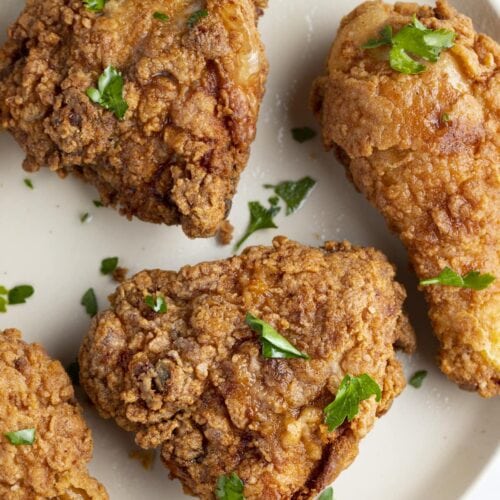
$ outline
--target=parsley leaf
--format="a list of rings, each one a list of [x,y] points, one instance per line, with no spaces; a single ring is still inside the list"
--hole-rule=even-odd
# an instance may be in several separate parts
[[[98,311],[98,306],[97,299],[94,292],[93,288],[89,288],[82,297],[80,304],[84,306],[87,313],[90,317],[94,317]]]
[[[0,313],[6,313],[7,311],[7,303],[8,305],[7,299],[1,296],[0,297]]]
[[[25,178],[23,182],[24,182],[24,183],[29,189],[33,190],[34,188],[33,184],[31,180],[32,179],[26,178]]]
[[[275,198],[270,200],[270,207],[267,209],[261,205],[261,203],[257,201],[253,201],[248,203],[250,214],[250,223],[244,235],[235,245],[234,250],[237,251],[246,240],[255,232],[259,230],[273,228],[277,228],[277,227],[273,219],[279,213],[280,209],[277,205],[278,200]]]
[[[101,12],[104,8],[105,4],[107,0],[83,0],[83,2],[86,8],[86,10],[93,12]]]
[[[281,359],[300,358],[308,360],[310,358],[307,354],[303,353],[297,349],[281,335],[270,325],[264,321],[247,312],[245,320],[246,324],[255,332],[260,334],[260,340],[262,344],[262,354],[264,358]]]
[[[440,284],[440,285],[473,289],[478,291],[486,288],[495,281],[496,277],[488,273],[484,274],[481,274],[477,271],[471,271],[465,275],[461,276],[450,268],[446,266],[441,273],[436,277],[419,281],[421,286],[426,286]]]
[[[86,223],[91,222],[91,221],[93,217],[87,212],[80,215],[80,220],[82,224]]]
[[[368,374],[363,374],[358,377],[352,377],[347,373],[341,382],[334,401],[327,406],[324,410],[326,423],[330,432],[340,426],[346,420],[350,421],[359,413],[359,403],[375,394],[376,402],[380,401],[381,397],[381,390],[378,384]]]
[[[326,489],[319,495],[317,500],[334,500],[333,497],[333,488],[331,487],[329,487]]]
[[[86,92],[91,101],[100,105],[106,109],[113,111],[116,117],[121,120],[124,118],[125,114],[128,109],[128,105],[123,96],[124,81],[120,72],[112,66],[108,66],[100,76],[98,82],[98,88],[89,87]]]
[[[26,303],[26,299],[30,297],[34,294],[34,288],[30,285],[20,285],[13,288],[8,291],[8,302],[10,305],[21,304]]]
[[[289,215],[296,211],[300,207],[316,184],[316,181],[307,176],[297,181],[286,181],[276,185],[264,185],[265,188],[272,188],[275,192],[286,204],[286,215]]]
[[[73,386],[78,386],[80,385],[79,376],[79,364],[77,360],[71,363],[70,363],[66,369],[66,371],[72,382]]]
[[[151,295],[149,295],[145,297],[144,301],[153,311],[157,313],[164,314],[167,312],[167,304],[163,296],[159,295],[155,297]]]
[[[103,203],[99,200],[93,200],[93,202],[94,206],[98,208],[103,207]]]
[[[294,128],[291,130],[292,136],[294,140],[300,143],[303,143],[312,139],[317,136],[317,135],[316,131],[311,128],[307,126],[304,127]]]
[[[34,428],[29,429],[25,429],[13,432],[4,433],[4,436],[8,439],[11,444],[16,446],[23,445],[32,445],[35,441],[35,436],[36,432]]]
[[[195,12],[188,18],[187,22],[188,28],[192,28],[204,18],[208,17],[208,12],[206,9],[202,9]]]
[[[415,61],[409,54],[419,57],[430,62],[436,62],[444,49],[453,48],[456,35],[453,31],[442,29],[436,30],[428,29],[414,16],[412,22],[404,27],[394,36],[391,27],[387,25],[380,33],[381,38],[369,40],[362,48],[367,49],[371,49],[386,45],[391,45],[389,57],[391,68],[399,72],[406,74],[417,74],[424,71],[428,68],[419,62]]]
[[[246,500],[243,494],[244,490],[244,484],[235,472],[234,472],[229,475],[223,475],[218,477],[216,487],[215,496],[217,500]]]
[[[424,380],[428,373],[426,370],[422,370],[415,372],[413,376],[409,379],[409,384],[415,388],[420,388]]]
[[[100,272],[105,275],[109,275],[115,271],[118,265],[119,258],[117,257],[109,257],[111,258],[106,258],[101,261],[101,263]]]
[[[156,11],[158,12],[154,12],[153,17],[155,19],[163,22],[167,22],[169,20],[169,16],[162,12]]]

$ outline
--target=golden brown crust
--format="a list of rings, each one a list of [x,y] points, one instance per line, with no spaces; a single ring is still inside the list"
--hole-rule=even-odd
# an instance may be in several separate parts
[[[398,233],[407,248],[416,273],[422,279],[436,276],[446,265],[463,275],[474,269],[500,276],[500,114],[500,49],[492,39],[475,32],[471,20],[458,13],[444,1],[438,1],[436,8],[401,2],[393,6],[375,1],[362,4],[345,19],[332,48],[326,75],[316,81],[311,103],[322,125],[324,142],[327,147],[337,147],[355,185],[384,215],[391,229]],[[442,370],[462,387],[474,390],[487,397],[500,394],[500,279],[487,289],[478,291],[438,286],[424,288],[434,329],[441,343],[440,361]],[[456,46],[442,54],[438,62],[419,75],[403,75],[390,69],[386,49],[362,50],[361,46],[389,23],[396,31],[409,22],[414,14],[431,29],[451,29],[457,33]],[[445,113],[451,118],[448,122],[442,120]]]
[[[267,74],[267,62],[256,26],[257,15],[266,2],[246,0],[209,0],[205,2],[209,15],[189,30],[187,18],[201,4],[192,0],[173,0],[167,3],[156,0],[109,0],[102,14],[87,11],[81,0],[28,0],[26,8],[9,31],[9,39],[0,51],[0,124],[11,132],[28,154],[23,167],[30,172],[46,166],[64,176],[70,172],[97,186],[104,204],[119,207],[124,215],[155,223],[180,224],[190,237],[205,237],[214,235],[221,221],[227,216],[240,174],[247,162],[250,145],[255,135],[257,117]],[[95,85],[100,74],[110,64],[122,71],[125,81],[125,95],[129,108],[124,121],[119,122],[112,113],[91,102],[84,92]],[[155,21],[153,14],[157,9],[171,16],[168,22]]]
[[[323,249],[315,249],[278,237],[272,247],[251,247],[238,257],[184,268],[178,272],[144,271],[122,284],[111,298],[112,307],[95,318],[79,354],[82,384],[101,414],[136,434],[136,443],[145,448],[161,446],[163,459],[173,476],[181,479],[187,492],[212,500],[217,476],[234,471],[244,480],[246,499],[311,498],[348,465],[357,453],[357,443],[372,427],[376,416],[384,413],[405,385],[402,369],[395,356],[394,344],[411,352],[415,341],[401,306],[405,297],[404,289],[394,280],[394,271],[383,255],[372,249],[355,248],[347,243],[327,243]],[[362,403],[359,416],[330,434],[323,422],[323,409],[332,399],[344,374],[370,373],[382,387],[383,397],[378,406],[373,399]],[[260,354],[260,341],[244,322],[246,312],[251,312],[273,325],[298,348],[310,354],[312,360],[264,360]],[[161,292],[168,304],[168,313],[157,316],[143,301],[147,295]]]
[[[59,498],[106,500],[108,496],[103,486],[88,474],[86,463],[92,458],[92,439],[74,395],[70,380],[60,363],[49,358],[41,346],[34,344],[29,345],[22,341],[20,331],[9,329],[0,333],[0,498],[7,500],[36,500]],[[11,444],[3,434],[27,428],[36,428],[36,439],[33,445],[17,446]]]

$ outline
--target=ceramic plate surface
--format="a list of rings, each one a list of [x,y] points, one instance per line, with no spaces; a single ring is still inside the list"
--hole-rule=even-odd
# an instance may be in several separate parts
[[[437,348],[427,316],[423,296],[416,291],[416,278],[409,272],[407,258],[401,243],[387,229],[383,220],[348,181],[332,153],[325,153],[318,139],[301,145],[293,141],[289,131],[293,126],[317,125],[308,110],[308,96],[312,80],[321,72],[341,17],[360,2],[351,0],[270,0],[270,6],[259,24],[272,66],[250,162],[241,180],[230,218],[239,236],[248,222],[247,201],[268,199],[263,184],[310,175],[319,183],[304,207],[291,217],[278,216],[279,230],[256,233],[248,244],[269,244],[274,235],[282,234],[307,244],[318,245],[328,239],[347,239],[357,244],[374,246],[385,252],[398,267],[398,277],[408,288],[407,306],[419,340],[418,354],[403,359],[407,375],[420,368],[430,373],[419,391],[409,386],[361,444],[359,457],[334,485],[336,500],[453,500],[460,498],[488,500],[498,497],[499,483],[500,397],[490,401],[458,389],[440,373],[434,361]],[[79,302],[83,292],[93,286],[103,309],[115,284],[99,273],[100,259],[116,255],[134,273],[146,268],[178,269],[182,265],[231,256],[231,247],[220,247],[212,240],[188,240],[179,228],[157,226],[137,221],[129,222],[111,209],[95,208],[91,201],[97,197],[94,189],[74,179],[62,180],[45,170],[31,176],[35,189],[31,191],[23,184],[22,151],[8,134],[0,132],[0,283],[8,287],[25,282],[34,284],[37,294],[24,305],[13,307],[0,316],[0,329],[13,326],[23,330],[26,341],[42,343],[51,355],[67,365],[74,357],[90,322]],[[91,472],[106,485],[112,499],[180,500],[185,498],[178,482],[171,481],[158,456],[152,470],[145,470],[136,460],[129,459],[129,451],[136,449],[132,437],[110,421],[104,421],[84,402],[86,417],[93,431],[95,446]],[[499,39],[499,1],[457,0],[455,5],[474,18],[476,26]],[[22,0],[0,0],[0,41],[4,41],[6,29],[22,9]],[[86,211],[94,217],[90,223],[80,224],[79,216]]]

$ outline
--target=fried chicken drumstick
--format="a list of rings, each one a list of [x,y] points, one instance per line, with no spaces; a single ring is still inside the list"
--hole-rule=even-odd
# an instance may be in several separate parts
[[[92,458],[92,439],[74,395],[70,379],[59,362],[50,359],[41,346],[34,344],[29,345],[21,340],[21,333],[13,328],[0,333],[0,497],[4,500],[44,499],[107,500],[108,496],[103,486],[88,474],[86,463]],[[19,431],[33,431],[35,436],[31,444],[14,444],[10,441],[19,436]]]
[[[103,417],[114,418],[121,427],[135,433],[137,443],[146,449],[161,446],[162,458],[174,477],[180,478],[187,493],[213,500],[218,477],[235,473],[243,481],[245,499],[312,499],[355,459],[359,440],[369,431],[377,417],[386,412],[405,384],[402,368],[395,356],[395,346],[410,351],[415,347],[413,333],[402,310],[405,291],[394,279],[394,271],[383,255],[372,249],[355,248],[346,243],[327,243],[323,249],[312,249],[278,236],[271,247],[250,247],[239,257],[182,268],[178,273],[158,270],[142,272],[120,286],[111,298],[112,308],[96,316],[79,354],[81,383]],[[362,402],[358,416],[329,433],[324,421],[323,408],[332,401],[345,374],[356,376],[367,373],[377,381],[383,393],[378,405],[373,397]],[[258,335],[244,322],[247,312],[269,323],[310,359],[264,359]],[[155,312],[148,297],[165,300],[164,313]]]
[[[8,41],[0,51],[0,125],[10,131],[26,152],[24,169],[35,172],[45,165],[63,177],[70,172],[98,188],[103,204],[118,207],[124,215],[155,223],[180,224],[189,237],[211,237],[228,214],[239,177],[248,159],[250,146],[255,136],[257,118],[267,73],[267,62],[256,26],[258,17],[267,2],[263,0],[108,0],[102,12],[89,11],[82,0],[28,0],[24,11],[10,29]]]
[[[457,12],[444,1],[438,0],[435,8],[407,3],[388,5],[376,0],[362,4],[343,20],[330,54],[326,75],[316,81],[311,102],[323,128],[323,137],[326,147],[336,149],[356,187],[381,211],[389,225],[400,237],[407,248],[412,265],[421,280],[437,276],[447,267],[462,276],[472,271],[491,274],[500,278],[500,106],[499,46],[489,37],[475,32],[471,20]],[[500,394],[500,279],[484,290],[436,285],[424,288],[434,329],[441,346],[440,369],[463,388],[477,391],[485,398]],[[418,29],[445,30],[455,32],[454,46],[442,52],[436,63],[426,64],[426,70],[417,74],[406,74],[393,70],[389,64],[389,48],[368,42],[381,35],[387,38],[400,31],[410,23]],[[433,44],[443,38],[443,30],[429,39]],[[373,48],[365,49],[367,42]]]

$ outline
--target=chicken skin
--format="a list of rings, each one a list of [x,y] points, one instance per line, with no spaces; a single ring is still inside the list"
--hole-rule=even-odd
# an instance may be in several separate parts
[[[243,482],[245,499],[312,499],[354,460],[360,439],[370,430],[377,417],[385,413],[406,384],[401,366],[395,355],[395,347],[412,352],[415,338],[401,307],[406,293],[395,280],[393,267],[377,250],[356,248],[347,243],[328,242],[321,250],[307,247],[278,236],[271,247],[251,247],[231,259],[185,267],[178,272],[145,270],[120,286],[111,298],[111,308],[95,317],[81,348],[79,358],[82,384],[103,417],[112,418],[123,428],[135,433],[137,443],[144,448],[161,447],[162,458],[173,476],[180,479],[187,493],[212,500],[218,477],[235,472]],[[383,393],[378,405],[373,397],[362,402],[358,416],[329,433],[322,412],[333,399],[344,376],[367,374],[377,381]],[[298,349],[308,354],[310,359],[265,359],[258,336],[244,322],[248,312],[270,324]],[[167,307],[164,314],[154,312],[145,300],[149,295],[164,298]]]
[[[119,208],[122,214],[155,223],[180,224],[189,237],[211,237],[228,215],[240,175],[247,162],[266,80],[268,65],[256,26],[258,18],[266,4],[265,0],[107,0],[102,12],[89,11],[82,0],[28,0],[25,9],[10,29],[8,41],[0,51],[0,125],[10,131],[26,152],[24,169],[32,172],[46,166],[63,177],[71,172],[98,188],[103,204]],[[128,107],[122,121],[110,110],[92,101],[86,91],[97,86],[100,77],[110,66],[121,73],[123,80],[122,95]]]
[[[311,104],[322,126],[324,145],[336,149],[356,187],[382,212],[390,228],[398,234],[406,247],[414,270],[421,280],[437,276],[447,266],[462,276],[472,271],[491,274],[500,278],[500,105],[499,46],[489,37],[475,32],[471,20],[457,12],[444,1],[438,1],[435,8],[408,3],[387,5],[379,1],[365,2],[343,20],[330,54],[326,74],[315,82]],[[423,287],[428,304],[430,317],[441,347],[439,356],[442,371],[463,388],[478,391],[484,398],[500,394],[500,279],[496,279],[487,289],[480,290],[438,285]],[[414,15],[426,28],[452,30],[456,36],[453,47],[442,52],[437,62],[428,64],[426,71],[416,74],[405,74],[392,70],[388,61],[388,49],[363,50],[363,45],[379,36],[379,31],[390,25],[394,34],[412,21]]]
[[[90,460],[92,452],[92,439],[74,395],[70,379],[59,362],[50,359],[41,346],[34,344],[29,345],[21,340],[21,333],[13,328],[0,333],[0,497],[4,500],[40,500],[44,499],[107,500],[108,496],[103,486],[88,474],[86,463]],[[33,444],[15,445],[10,442],[6,434],[27,429],[35,429],[35,439]]]

